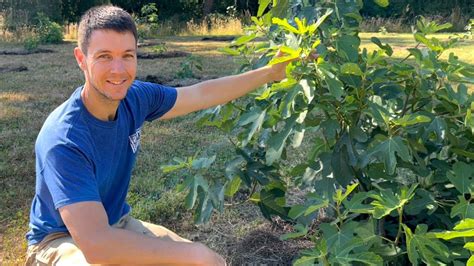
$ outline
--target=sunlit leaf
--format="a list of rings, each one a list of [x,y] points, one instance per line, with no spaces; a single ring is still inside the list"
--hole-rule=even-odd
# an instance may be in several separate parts
[[[392,120],[393,123],[400,126],[405,127],[418,124],[421,123],[426,123],[431,121],[431,120],[428,116],[413,114],[409,114],[400,118]]]
[[[389,0],[374,0],[374,2],[378,5],[382,7],[387,7],[389,4]]]
[[[257,37],[255,34],[250,34],[252,35],[245,35],[240,37],[233,41],[232,42],[233,45],[239,46],[247,43],[253,40]]]
[[[263,15],[264,11],[265,11],[272,0],[260,0],[258,1],[259,5],[257,15],[259,17]]]
[[[344,74],[355,75],[359,76],[363,76],[364,74],[358,65],[354,63],[345,63],[345,64],[341,66],[341,73]]]
[[[233,197],[234,195],[239,189],[242,181],[240,177],[239,176],[235,176],[231,181],[227,183],[226,189],[225,192],[225,196],[229,197]]]
[[[429,265],[438,265],[442,262],[447,262],[450,254],[449,250],[443,243],[427,234],[427,226],[424,224],[417,225],[416,229],[414,234],[409,227],[402,223],[404,229],[407,243],[407,247],[408,255],[410,262],[417,266],[420,260],[425,263]]]
[[[280,26],[286,30],[293,33],[298,34],[300,34],[300,31],[293,26],[288,23],[287,19],[282,19],[274,17],[272,20],[272,23]]]
[[[218,48],[218,51],[232,56],[236,56],[240,55],[240,52],[234,49],[227,47],[223,47],[225,48]]]

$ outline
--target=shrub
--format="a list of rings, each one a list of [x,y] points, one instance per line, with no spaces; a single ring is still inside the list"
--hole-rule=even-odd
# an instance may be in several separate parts
[[[176,77],[181,79],[186,78],[194,78],[195,76],[194,72],[195,70],[202,71],[202,58],[197,56],[192,55],[187,57],[186,58],[185,60],[181,62],[179,71],[177,72]]]
[[[159,27],[158,20],[158,10],[155,3],[151,3],[143,6],[140,11],[140,15],[133,15],[134,19],[137,25],[137,30],[138,34],[139,42],[143,42],[144,39],[156,37],[158,32]]]
[[[162,43],[155,45],[150,48],[151,51],[155,53],[164,53],[168,51],[168,47],[167,47],[166,43]]]
[[[472,39],[474,34],[474,19],[471,19],[464,29],[466,30],[465,34],[465,38],[470,39]]]
[[[145,4],[141,9],[141,18],[143,22],[147,23],[154,24],[158,23],[158,10],[156,6],[156,3]]]
[[[143,43],[144,40],[148,38],[151,34],[150,31],[151,33],[149,26],[146,24],[137,24],[137,31],[138,39],[138,43]]]
[[[40,41],[37,35],[35,34],[33,34],[27,37],[23,40],[23,44],[24,48],[28,51],[32,51],[37,49],[39,45]]]
[[[63,39],[63,33],[62,28],[58,23],[54,22],[51,21],[47,16],[42,13],[38,13],[37,16],[37,22],[36,26],[39,37],[40,42],[46,44],[54,44],[61,43]]]

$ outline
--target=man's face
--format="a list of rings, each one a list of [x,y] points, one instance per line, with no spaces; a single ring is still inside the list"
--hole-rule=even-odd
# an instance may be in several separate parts
[[[124,98],[136,75],[137,64],[136,47],[136,42],[133,34],[129,32],[120,33],[112,30],[96,30],[91,35],[87,51],[87,55],[83,55],[83,59],[77,61],[83,61],[80,65],[86,76],[86,85],[91,92],[103,99],[114,101],[119,101]]]

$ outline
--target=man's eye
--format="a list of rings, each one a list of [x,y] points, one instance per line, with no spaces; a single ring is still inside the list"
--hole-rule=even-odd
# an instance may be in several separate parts
[[[110,59],[111,58],[110,55],[104,54],[103,55],[99,55],[98,58],[101,59]]]
[[[131,59],[135,57],[133,54],[126,54],[124,57],[124,58]]]

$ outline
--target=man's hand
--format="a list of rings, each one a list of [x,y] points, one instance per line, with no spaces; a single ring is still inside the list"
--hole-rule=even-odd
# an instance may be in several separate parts
[[[288,64],[294,61],[300,60],[300,58],[297,58],[290,60],[272,65],[267,67],[271,69],[271,77],[273,81],[280,81],[286,78],[286,68]],[[318,54],[314,53],[312,53],[305,58],[302,60],[315,60],[318,58]],[[282,56],[285,54],[280,50],[278,50],[277,55],[276,53],[275,58],[277,58]]]
[[[270,76],[273,81],[280,81],[286,78],[286,68],[288,64],[297,59],[292,59],[294,60],[291,60],[279,63],[269,66],[268,67],[271,71]],[[275,56],[275,59],[284,55],[284,53],[279,50]]]

